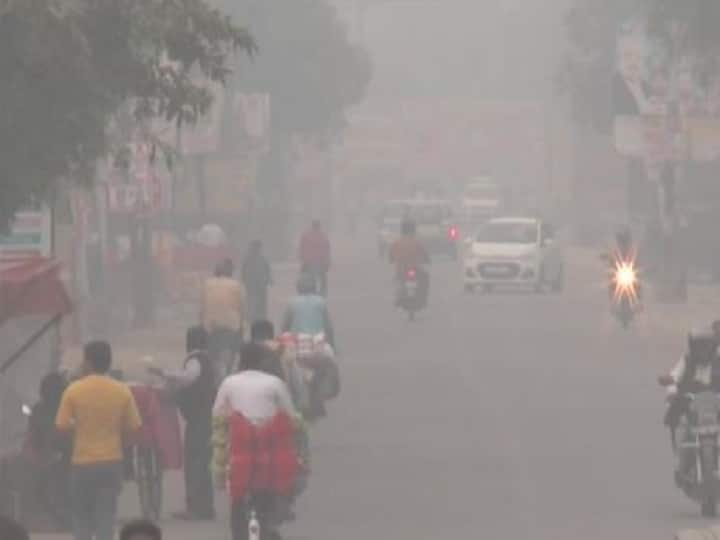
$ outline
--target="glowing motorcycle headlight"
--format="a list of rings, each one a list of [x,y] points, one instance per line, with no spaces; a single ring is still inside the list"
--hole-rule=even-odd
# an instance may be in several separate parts
[[[616,270],[615,276],[615,280],[618,286],[619,287],[624,289],[633,288],[637,281],[637,275],[635,269],[631,265],[625,264],[621,264]]]

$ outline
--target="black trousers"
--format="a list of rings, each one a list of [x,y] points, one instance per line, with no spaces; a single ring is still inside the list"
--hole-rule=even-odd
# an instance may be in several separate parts
[[[267,315],[268,311],[267,307],[268,301],[267,287],[260,287],[256,289],[252,289],[248,288],[247,292],[248,310],[249,320],[251,324],[257,321],[267,319]]]
[[[211,437],[212,429],[209,422],[188,422],[186,426],[184,446],[184,469],[187,512],[198,518],[211,519],[215,517],[214,506],[214,494],[210,466],[212,456],[211,443]]]
[[[226,376],[236,371],[236,359],[242,345],[242,334],[237,330],[221,327],[210,331],[208,352],[216,373],[217,383],[221,382]]]

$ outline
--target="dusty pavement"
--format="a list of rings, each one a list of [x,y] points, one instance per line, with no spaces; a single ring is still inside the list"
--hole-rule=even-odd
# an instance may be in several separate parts
[[[462,292],[457,262],[439,260],[432,266],[432,301],[429,309],[413,324],[391,308],[390,270],[376,258],[370,237],[345,255],[331,277],[331,301],[342,351],[343,394],[331,408],[331,416],[312,431],[314,472],[309,489],[297,506],[298,520],[284,528],[285,540],[435,540],[452,537],[460,538],[542,540],[672,539],[678,530],[706,527],[698,510],[673,487],[669,444],[662,426],[663,392],[655,386],[656,375],[681,354],[687,323],[701,322],[713,308],[689,310],[649,305],[632,331],[624,332],[608,316],[603,270],[590,254],[570,253],[567,290],[561,296],[516,294],[468,295]],[[221,500],[218,523],[189,525],[167,518],[162,522],[169,540],[228,539],[225,506]],[[177,474],[167,478],[168,512],[179,509],[183,487]],[[132,485],[127,487],[121,515],[128,517],[137,514]],[[274,314],[292,281],[290,276],[275,292]]]

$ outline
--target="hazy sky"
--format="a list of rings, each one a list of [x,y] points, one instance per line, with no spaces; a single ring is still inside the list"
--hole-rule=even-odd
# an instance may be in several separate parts
[[[446,0],[439,2],[429,0],[424,2],[397,1],[367,9],[364,18],[364,40],[374,59],[375,75],[372,93],[389,92],[407,94],[472,95],[493,98],[529,98],[545,96],[552,86],[562,41],[562,20],[568,0],[474,0]]]

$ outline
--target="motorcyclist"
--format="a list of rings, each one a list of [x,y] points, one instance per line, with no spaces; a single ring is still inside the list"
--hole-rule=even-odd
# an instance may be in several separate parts
[[[325,339],[330,346],[335,348],[334,330],[325,298],[317,290],[317,282],[313,274],[302,273],[297,283],[297,295],[290,300],[283,319],[282,329],[284,333],[315,335],[324,334]]]
[[[609,269],[612,276],[616,275],[620,265],[628,265],[636,270],[637,254],[637,248],[631,231],[628,227],[623,226],[615,233],[614,240],[614,244],[608,255],[604,256],[609,264]],[[641,301],[642,297],[641,284],[637,280],[633,287],[634,298],[637,308],[642,309]],[[611,300],[615,298],[617,293],[617,284],[613,278],[609,285],[609,296]]]
[[[688,350],[668,374],[659,377],[659,383],[667,388],[669,405],[666,412],[664,421],[670,430],[672,442],[675,448],[676,431],[680,421],[687,412],[689,403],[688,394],[694,394],[709,389],[720,391],[720,363],[717,351],[717,342],[713,333],[704,331],[689,333],[688,340]],[[684,450],[680,455],[679,467],[676,476],[678,483],[687,478],[693,463],[692,453]],[[686,437],[688,433],[682,433],[682,439]]]
[[[615,248],[614,253],[615,259],[627,262],[628,261],[634,260],[637,254],[633,237],[631,230],[626,227],[622,227],[615,233]]]
[[[392,244],[389,254],[390,262],[395,265],[396,273],[396,277],[399,285],[408,271],[414,270],[417,276],[420,294],[424,304],[427,298],[429,286],[429,276],[425,268],[430,261],[428,253],[416,235],[416,223],[410,219],[405,219],[401,225],[402,236]],[[400,294],[398,294],[398,302],[400,298]]]
[[[282,327],[283,333],[292,334],[295,342],[298,358],[302,357],[306,362],[313,358],[313,365],[307,365],[315,374],[308,386],[310,404],[308,410],[304,411],[308,419],[313,420],[324,417],[326,413],[323,397],[320,390],[327,378],[337,376],[337,367],[334,360],[336,353],[336,346],[333,325],[330,317],[325,298],[317,293],[317,283],[313,275],[302,274],[297,285],[298,295],[291,300],[285,314]]]

